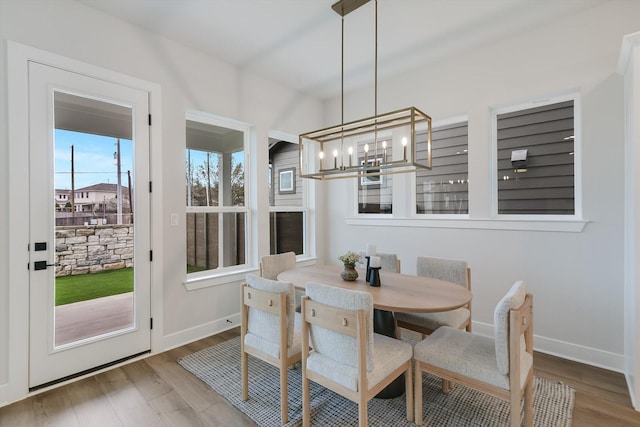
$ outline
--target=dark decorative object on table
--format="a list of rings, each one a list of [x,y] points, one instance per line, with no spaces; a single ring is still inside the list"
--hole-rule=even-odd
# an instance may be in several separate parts
[[[379,272],[380,272],[381,267],[370,267],[369,270],[370,270],[369,275],[369,285],[373,287],[380,287],[381,285]]]
[[[370,274],[370,256],[365,256],[366,260],[366,268],[365,279],[368,283],[369,280]]]

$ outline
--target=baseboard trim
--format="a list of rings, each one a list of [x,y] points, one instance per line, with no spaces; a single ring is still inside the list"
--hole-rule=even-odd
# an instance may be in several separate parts
[[[633,386],[633,380],[632,376],[627,373],[625,373],[625,377],[630,398],[633,407],[636,411],[640,412],[640,408],[639,403],[637,399],[638,396],[636,395],[635,390]]]
[[[236,327],[240,326],[240,313],[237,314],[223,318],[174,333],[163,337],[163,348],[157,352],[160,352],[166,351],[198,340]]]
[[[580,345],[558,340],[534,334],[534,350],[547,354],[601,368],[620,373],[624,373],[624,358],[622,354],[618,354]],[[486,336],[493,337],[494,333],[493,325],[477,322],[473,322],[473,333]]]

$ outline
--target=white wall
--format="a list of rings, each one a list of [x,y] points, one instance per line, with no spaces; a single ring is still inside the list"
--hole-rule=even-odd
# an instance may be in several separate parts
[[[617,1],[599,6],[574,16],[567,16],[514,37],[460,53],[456,58],[426,65],[378,87],[379,113],[414,105],[437,120],[460,114],[469,114],[470,216],[475,219],[490,218],[489,161],[491,157],[490,126],[490,108],[576,91],[581,94],[583,149],[583,217],[589,221],[582,233],[480,229],[348,225],[349,206],[343,202],[349,196],[347,187],[336,181],[326,184],[328,219],[326,259],[334,260],[348,249],[364,250],[366,243],[375,243],[381,252],[396,252],[401,259],[403,272],[414,273],[417,254],[468,260],[472,270],[474,328],[477,333],[491,332],[494,306],[510,285],[523,278],[534,295],[535,313],[535,348],[619,371],[623,370],[623,328],[624,144],[623,79],[616,71],[622,37],[640,29],[640,2]],[[346,120],[369,116],[373,108],[372,88],[347,95],[344,105],[361,107],[360,111],[345,111]],[[324,111],[335,111],[326,125],[339,122],[340,100],[332,100]]]
[[[322,106],[320,102],[250,74],[191,49],[162,38],[75,2],[63,1],[3,1],[0,5],[0,144],[0,404],[23,396],[3,396],[3,389],[17,389],[15,384],[7,386],[8,370],[9,327],[7,314],[9,305],[8,251],[24,250],[23,242],[9,242],[6,237],[9,229],[8,210],[9,203],[25,203],[27,200],[8,201],[8,143],[25,145],[26,141],[8,141],[7,126],[7,39],[12,41],[159,84],[161,91],[161,124],[155,125],[150,132],[160,132],[161,147],[151,147],[162,152],[161,163],[151,165],[152,175],[160,178],[154,187],[154,196],[162,198],[162,209],[153,213],[155,222],[160,222],[161,239],[154,242],[154,263],[161,263],[160,273],[156,275],[152,286],[161,287],[164,298],[154,316],[163,320],[160,325],[163,337],[153,350],[159,351],[226,327],[224,319],[239,313],[239,291],[236,284],[227,284],[191,291],[185,290],[185,230],[183,220],[177,228],[169,225],[170,213],[178,213],[180,218],[185,218],[184,170],[185,110],[198,110],[254,125],[251,161],[258,165],[258,175],[267,176],[268,154],[267,150],[268,132],[274,130],[294,134],[321,126]],[[265,255],[268,250],[268,198],[259,197],[262,206],[252,212],[259,220],[258,246]],[[267,194],[266,179],[260,180],[253,178],[260,194]],[[24,358],[28,358],[28,349],[24,348]],[[28,283],[10,285],[28,287]]]

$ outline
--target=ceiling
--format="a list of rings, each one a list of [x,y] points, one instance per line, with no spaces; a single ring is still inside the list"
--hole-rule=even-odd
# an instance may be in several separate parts
[[[77,0],[80,2],[199,50],[248,71],[322,99],[341,95],[341,17],[330,8],[336,0]],[[594,6],[609,0],[379,0],[378,5],[378,81],[403,73],[409,69],[442,60],[447,57],[513,35]],[[375,2],[372,1],[344,17],[344,92],[373,83],[375,63]]]

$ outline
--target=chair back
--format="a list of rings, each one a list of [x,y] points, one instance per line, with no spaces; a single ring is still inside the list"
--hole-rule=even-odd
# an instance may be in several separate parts
[[[276,280],[279,273],[286,270],[296,268],[296,256],[294,252],[287,252],[281,254],[262,256],[260,263],[260,276],[272,280]]]
[[[375,255],[381,257],[381,269],[384,271],[400,273],[400,262],[396,254],[384,253],[379,253]]]
[[[445,259],[421,256],[417,258],[417,267],[416,271],[418,276],[428,277],[451,282],[469,288],[469,278],[467,262],[462,260]]]
[[[527,297],[526,286],[524,282],[520,280],[514,283],[510,289],[497,304],[494,311],[494,323],[495,345],[497,367],[499,372],[504,375],[509,374],[510,368],[510,344],[515,344],[512,348],[520,347],[520,351],[526,351],[526,343],[523,334],[532,325],[531,298],[529,294],[528,304],[524,304]],[[512,318],[512,313],[517,313],[518,319],[514,319],[514,324],[511,324]],[[520,318],[525,318],[524,325],[522,321],[518,322]],[[511,343],[512,339],[517,339],[516,343]]]
[[[309,323],[310,346],[318,353],[338,363],[357,368],[359,367],[359,353],[356,349],[361,348],[356,327],[359,323],[356,318],[360,312],[365,330],[363,336],[363,342],[366,360],[366,370],[373,370],[373,300],[370,294],[365,292],[339,288],[316,283],[307,283],[306,288],[305,312],[303,314],[304,324]]]
[[[287,348],[292,345],[293,340],[295,317],[295,289],[292,283],[272,280],[247,273],[246,279],[248,288],[243,292],[243,304],[248,305],[247,332],[275,344],[280,344],[280,337],[281,333],[279,309],[280,302],[274,298],[272,294],[285,294],[286,314]]]
[[[378,253],[375,255],[381,258],[381,270],[391,272],[400,273],[400,260],[396,254],[386,253]],[[365,252],[359,252],[361,259],[360,263],[364,269],[366,266]]]

